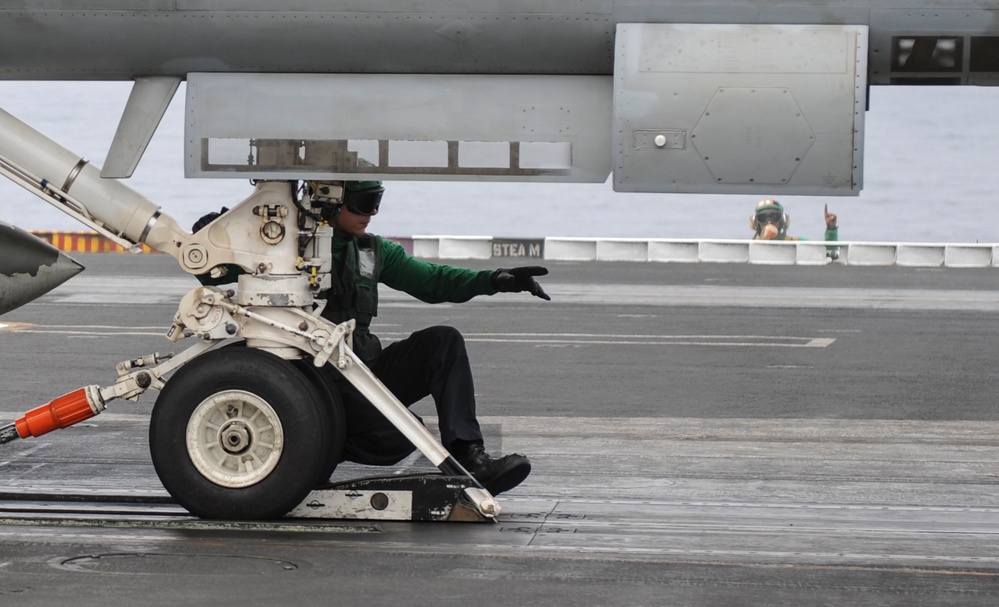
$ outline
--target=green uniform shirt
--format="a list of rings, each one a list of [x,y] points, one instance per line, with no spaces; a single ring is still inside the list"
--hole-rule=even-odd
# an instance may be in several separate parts
[[[479,295],[491,295],[497,292],[492,283],[493,270],[474,270],[426,262],[412,257],[398,244],[376,235],[356,237],[336,231],[332,243],[332,287],[318,296],[329,300],[321,316],[335,323],[341,323],[353,318],[356,322],[353,338],[353,349],[366,363],[374,360],[381,351],[381,345],[377,337],[370,333],[371,320],[377,315],[377,284],[381,283],[428,303],[461,303]]]
[[[824,240],[828,242],[838,242],[838,227],[834,228],[826,228],[824,235]],[[790,240],[798,240],[807,241],[811,239],[800,237],[795,238],[787,238]],[[839,247],[827,247],[827,251],[838,250]]]

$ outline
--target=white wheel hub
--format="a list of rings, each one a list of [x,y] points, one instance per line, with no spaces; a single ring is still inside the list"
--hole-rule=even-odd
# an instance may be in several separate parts
[[[222,487],[237,488],[250,486],[267,478],[279,462],[284,444],[284,437],[281,422],[273,408],[263,399],[256,395],[242,390],[227,390],[215,394],[198,405],[189,420],[186,432],[187,451],[197,470],[208,479]]]

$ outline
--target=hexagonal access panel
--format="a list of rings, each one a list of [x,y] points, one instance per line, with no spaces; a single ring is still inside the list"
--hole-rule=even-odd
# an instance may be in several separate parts
[[[788,182],[815,141],[815,135],[791,91],[785,88],[720,87],[715,93],[691,132],[691,142],[718,184],[784,184]]]

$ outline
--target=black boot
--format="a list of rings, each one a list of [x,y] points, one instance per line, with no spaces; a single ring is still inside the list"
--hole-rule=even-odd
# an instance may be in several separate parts
[[[518,454],[511,454],[495,459],[486,453],[481,443],[473,442],[464,445],[453,454],[459,463],[494,496],[514,488],[526,479],[531,471],[531,465],[528,457]]]

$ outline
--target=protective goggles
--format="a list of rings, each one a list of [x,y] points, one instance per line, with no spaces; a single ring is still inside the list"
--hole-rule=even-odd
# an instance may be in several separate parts
[[[764,224],[771,223],[778,226],[783,220],[783,213],[775,210],[769,210],[767,211],[762,211],[756,214],[756,219],[759,224]]]
[[[370,216],[376,214],[379,208],[381,199],[384,192],[384,187],[377,187],[359,191],[352,191],[348,190],[344,193],[344,197],[343,201],[346,208],[352,213],[364,216]]]

